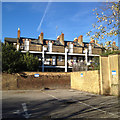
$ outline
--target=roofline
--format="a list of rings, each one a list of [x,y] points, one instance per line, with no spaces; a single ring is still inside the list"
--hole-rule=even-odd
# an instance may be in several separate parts
[[[16,38],[5,37],[4,39],[8,38],[9,39],[18,39]]]
[[[29,39],[38,40],[35,38],[31,38],[25,37],[21,37],[20,38],[25,39]]]

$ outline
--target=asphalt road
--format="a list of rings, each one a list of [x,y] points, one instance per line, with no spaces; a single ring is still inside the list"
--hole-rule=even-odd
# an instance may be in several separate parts
[[[109,96],[97,95],[85,92],[77,91],[79,90],[65,89],[58,89],[54,90],[25,90],[7,91],[3,91],[2,94],[2,116],[3,118],[16,119],[20,118],[25,119],[23,118],[32,119],[47,119],[54,118],[52,119],[59,118],[65,119],[74,118],[119,118],[120,116],[120,106],[119,101],[120,99],[115,96]]]

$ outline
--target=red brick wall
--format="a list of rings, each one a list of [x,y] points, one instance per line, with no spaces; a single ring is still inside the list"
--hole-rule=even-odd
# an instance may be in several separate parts
[[[18,88],[21,89],[39,89],[48,88],[52,89],[59,88],[70,88],[70,75],[41,75],[37,78],[34,77],[34,75],[28,75],[30,76],[26,76],[28,77],[26,78],[19,76],[18,79]]]
[[[2,89],[5,90],[21,89],[41,89],[48,88],[52,89],[61,88],[70,88],[70,73],[53,73],[49,72],[41,73],[39,71],[40,76],[37,78],[34,77],[34,74],[36,73],[29,72],[24,74],[22,74],[18,76],[18,74],[10,75],[12,74],[3,74],[2,77]]]

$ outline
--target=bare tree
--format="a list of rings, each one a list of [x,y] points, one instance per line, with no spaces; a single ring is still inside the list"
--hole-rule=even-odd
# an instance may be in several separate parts
[[[74,72],[77,71],[85,71],[87,66],[85,62],[79,62],[74,64],[73,65],[72,71]]]
[[[93,28],[93,29],[88,32],[87,35],[88,36],[90,36],[90,39],[93,40],[97,41],[97,42],[102,40],[109,41],[109,42],[117,40],[118,38],[119,30],[118,32],[119,25],[119,21],[118,19],[120,14],[119,5],[120,3],[118,2],[105,2],[103,6],[98,8],[93,9],[94,14],[95,14],[97,19],[96,23],[92,24]],[[106,42],[105,47],[107,47],[108,42],[107,44]]]

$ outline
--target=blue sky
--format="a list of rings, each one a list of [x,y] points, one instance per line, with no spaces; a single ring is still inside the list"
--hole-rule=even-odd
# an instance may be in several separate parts
[[[56,39],[58,35],[60,35],[62,31],[64,34],[64,39],[73,41],[75,37],[79,37],[79,35],[83,35],[84,42],[85,41],[89,41],[89,37],[86,36],[86,33],[92,29],[92,24],[96,22],[96,17],[93,13],[93,9],[102,5],[104,5],[102,3],[94,2],[53,2],[49,3],[45,2],[3,2],[2,5],[2,42],[4,39],[4,37],[11,37],[16,38],[17,36],[17,29],[20,28],[21,32],[21,37],[27,37],[38,38],[38,37],[42,30],[44,34],[44,38],[49,39]],[[57,27],[57,32],[56,29],[56,25]],[[41,22],[41,27],[40,25]]]

